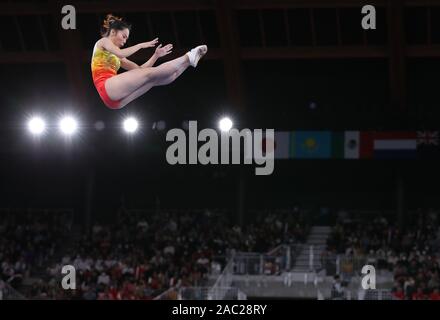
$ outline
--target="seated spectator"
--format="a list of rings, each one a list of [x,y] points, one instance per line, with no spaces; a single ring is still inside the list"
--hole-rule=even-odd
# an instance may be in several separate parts
[[[430,294],[429,299],[430,300],[440,300],[440,297],[439,288],[434,288],[432,293]]]
[[[345,296],[345,290],[343,286],[342,282],[338,274],[334,277],[334,281],[332,286],[331,297],[334,300],[339,300],[344,298]]]
[[[394,299],[399,300],[405,300],[405,295],[403,290],[402,287],[399,286],[396,290],[392,292],[392,295]]]
[[[412,295],[412,300],[426,300],[427,298],[421,287],[418,287],[416,292]]]

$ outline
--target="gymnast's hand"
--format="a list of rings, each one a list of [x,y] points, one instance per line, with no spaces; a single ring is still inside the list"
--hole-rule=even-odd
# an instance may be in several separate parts
[[[162,44],[161,44],[156,48],[155,53],[158,58],[165,56],[172,52],[173,45],[171,44],[165,45],[167,46],[162,47]]]
[[[140,45],[142,49],[147,48],[155,47],[158,42],[158,38],[156,38],[153,40],[148,42],[140,43]]]

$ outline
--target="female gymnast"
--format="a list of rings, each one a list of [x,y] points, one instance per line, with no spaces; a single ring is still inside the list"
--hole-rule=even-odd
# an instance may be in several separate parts
[[[182,74],[190,65],[196,67],[199,61],[207,52],[207,45],[198,46],[177,59],[162,64],[156,67],[153,66],[157,59],[171,53],[173,46],[170,44],[163,46],[159,43],[153,55],[147,62],[140,66],[126,58],[139,50],[145,48],[155,47],[158,42],[158,38],[151,41],[137,44],[127,48],[121,49],[125,44],[129,36],[131,25],[126,22],[121,18],[108,14],[102,27],[101,34],[102,38],[97,41],[94,47],[91,64],[92,77],[95,86],[101,98],[106,106],[111,109],[119,109],[125,106],[129,103],[145,93],[153,87],[169,84]],[[120,67],[128,71],[117,75],[116,73]]]

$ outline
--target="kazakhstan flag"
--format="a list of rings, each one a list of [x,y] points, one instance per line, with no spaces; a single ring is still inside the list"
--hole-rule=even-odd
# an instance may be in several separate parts
[[[291,139],[291,158],[304,159],[318,159],[331,158],[331,131],[297,131],[293,133],[293,139]]]

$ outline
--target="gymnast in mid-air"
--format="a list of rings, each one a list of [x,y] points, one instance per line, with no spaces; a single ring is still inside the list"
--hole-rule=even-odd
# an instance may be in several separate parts
[[[101,34],[102,38],[97,41],[94,47],[91,64],[92,77],[95,86],[101,98],[106,106],[111,109],[119,109],[125,106],[151,89],[152,87],[170,84],[186,70],[189,66],[196,67],[200,59],[206,54],[208,49],[206,45],[197,46],[182,56],[178,58],[162,64],[156,67],[153,66],[157,59],[171,53],[173,48],[172,44],[168,44],[163,47],[161,43],[157,46],[153,55],[147,62],[140,66],[127,58],[136,52],[141,49],[154,47],[159,43],[158,38],[151,41],[137,44],[133,46],[122,49],[126,42],[129,36],[131,25],[121,18],[108,14],[105,19],[102,27]],[[117,75],[117,73],[120,67],[128,71]]]

